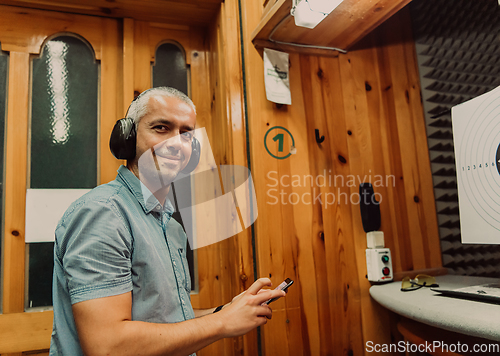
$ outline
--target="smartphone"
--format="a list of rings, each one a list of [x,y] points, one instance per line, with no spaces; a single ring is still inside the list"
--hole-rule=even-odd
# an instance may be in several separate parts
[[[281,290],[287,292],[287,290],[294,282],[294,281],[288,278],[275,288],[275,290]],[[267,305],[276,300],[280,298],[278,296],[277,298],[273,298],[268,300],[261,304],[263,305]]]

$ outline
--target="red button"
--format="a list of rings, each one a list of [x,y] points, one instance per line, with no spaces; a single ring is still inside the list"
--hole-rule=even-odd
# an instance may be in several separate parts
[[[390,269],[388,267],[385,267],[382,269],[382,273],[386,276],[390,274]]]

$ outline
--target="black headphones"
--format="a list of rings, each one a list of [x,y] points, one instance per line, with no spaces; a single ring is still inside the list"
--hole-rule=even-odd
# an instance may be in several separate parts
[[[117,121],[112,131],[110,138],[110,149],[115,158],[119,159],[130,160],[134,159],[136,155],[136,130],[134,120],[127,117]],[[201,146],[198,140],[193,136],[191,146],[191,150],[192,150],[190,159],[186,167],[180,172],[187,174],[193,171],[197,166],[200,160],[201,152]],[[135,98],[133,101],[137,100],[144,93],[152,89],[148,89]]]

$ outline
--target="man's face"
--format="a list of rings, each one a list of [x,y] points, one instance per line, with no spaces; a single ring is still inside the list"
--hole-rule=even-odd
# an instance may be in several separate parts
[[[139,178],[149,180],[158,178],[159,169],[163,183],[168,184],[173,181],[180,171],[186,167],[191,156],[191,144],[196,121],[196,115],[193,109],[187,104],[175,97],[154,96],[149,99],[147,114],[140,119],[137,129],[136,160],[134,162],[139,171]],[[152,149],[153,153],[154,164],[150,157]],[[143,159],[140,157],[147,152]]]

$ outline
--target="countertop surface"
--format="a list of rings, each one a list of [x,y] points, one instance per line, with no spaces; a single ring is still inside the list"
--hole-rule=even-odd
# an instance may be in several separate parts
[[[375,285],[370,288],[370,295],[380,304],[386,308],[398,314],[413,320],[442,329],[491,340],[500,341],[500,304],[445,296],[424,287],[414,291],[404,292],[400,291],[401,281],[380,285]],[[500,281],[499,279],[478,277],[447,275],[435,277],[441,289],[451,289]]]

